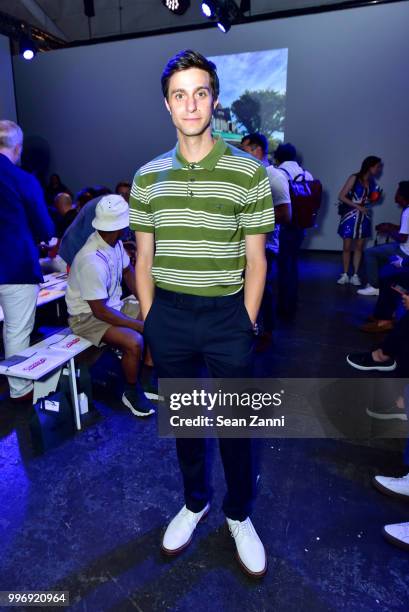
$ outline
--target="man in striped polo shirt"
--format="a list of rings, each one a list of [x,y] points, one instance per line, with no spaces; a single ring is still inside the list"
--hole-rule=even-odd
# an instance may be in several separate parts
[[[145,165],[135,175],[130,198],[130,227],[136,231],[138,254],[136,268],[137,290],[145,323],[144,333],[160,378],[195,378],[198,360],[204,361],[212,377],[221,379],[251,376],[253,333],[265,283],[266,265],[264,250],[265,234],[274,229],[274,214],[269,184],[264,167],[247,154],[211,136],[212,114],[218,102],[219,84],[215,65],[197,52],[188,50],[180,53],[169,61],[162,75],[162,88],[167,109],[177,130],[178,144],[174,149]],[[249,518],[255,490],[255,466],[254,445],[251,439],[223,439],[219,440],[227,487],[223,508],[243,569],[253,576],[262,576],[267,568],[265,550]],[[162,550],[170,555],[180,553],[190,542],[197,524],[209,510],[210,493],[207,470],[207,440],[176,438],[177,453],[184,484],[185,505],[169,524],[163,538]]]

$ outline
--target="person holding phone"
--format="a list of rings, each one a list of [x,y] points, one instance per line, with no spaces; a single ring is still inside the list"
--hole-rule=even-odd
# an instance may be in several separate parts
[[[391,288],[393,290],[400,294],[403,297],[408,295],[408,290],[403,287],[399,285],[392,285]]]
[[[377,226],[377,231],[390,240],[383,244],[369,248],[365,252],[365,265],[368,283],[366,287],[358,290],[357,294],[368,296],[379,295],[380,277],[385,275],[385,271],[383,267],[390,263],[394,266],[390,268],[392,275],[394,274],[394,268],[398,270],[409,263],[409,181],[400,181],[395,194],[395,202],[401,210],[400,224],[396,225],[391,223],[382,223]]]

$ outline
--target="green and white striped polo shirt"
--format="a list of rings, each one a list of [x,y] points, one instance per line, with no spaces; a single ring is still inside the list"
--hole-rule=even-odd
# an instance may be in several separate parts
[[[245,235],[268,233],[274,229],[274,212],[269,182],[264,167],[254,158],[218,139],[211,152],[198,163],[189,163],[180,155],[178,147],[146,164],[135,174],[130,199],[130,226],[134,231],[155,233],[155,252],[152,273],[156,286],[171,291],[202,296],[222,296],[235,293],[243,287],[243,272],[246,264],[245,249]]]

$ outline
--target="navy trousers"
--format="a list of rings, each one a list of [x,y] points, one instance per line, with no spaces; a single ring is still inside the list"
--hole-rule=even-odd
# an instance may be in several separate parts
[[[280,316],[286,316],[290,317],[294,316],[297,308],[298,296],[298,263],[299,251],[305,235],[305,230],[297,228],[291,225],[284,224],[280,226],[279,242],[278,265],[278,302],[277,311]]]
[[[145,321],[144,336],[151,350],[154,363],[159,378],[196,378],[199,374],[201,366],[206,365],[211,378],[243,378],[252,376],[253,352],[253,328],[244,304],[243,292],[231,296],[211,298],[176,293],[157,288],[154,301]],[[224,497],[223,508],[225,515],[231,519],[243,521],[249,516],[255,495],[257,470],[255,440],[219,438],[219,445],[228,493]],[[193,512],[200,512],[210,499],[208,440],[177,438],[176,443],[178,459],[183,479],[186,507]]]

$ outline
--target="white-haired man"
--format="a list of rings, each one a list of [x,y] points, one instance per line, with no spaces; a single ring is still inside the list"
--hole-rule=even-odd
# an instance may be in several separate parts
[[[0,120],[0,304],[4,313],[4,324],[3,335],[6,358],[23,350],[29,346],[30,334],[34,325],[37,296],[42,278],[37,245],[42,241],[48,241],[54,234],[53,224],[48,214],[41,187],[36,178],[18,167],[23,145],[23,134],[21,128],[12,121]],[[18,402],[31,399],[33,385],[31,381],[9,377],[10,395],[11,399]]]

